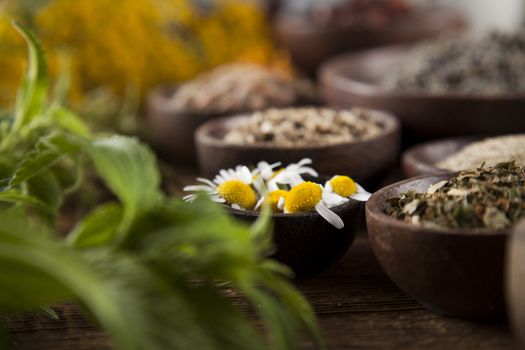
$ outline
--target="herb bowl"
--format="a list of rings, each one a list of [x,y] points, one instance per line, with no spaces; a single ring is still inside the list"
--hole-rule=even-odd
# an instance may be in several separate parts
[[[398,46],[370,50],[358,53],[340,56],[324,64],[320,71],[320,90],[327,103],[334,107],[347,107],[357,105],[369,108],[387,110],[395,114],[400,120],[406,133],[412,141],[471,135],[516,133],[525,130],[525,119],[522,114],[525,109],[525,95],[500,95],[460,94],[454,93],[438,94],[421,91],[412,92],[396,90],[389,90],[381,86],[380,81],[384,74],[409,56],[410,48],[406,46]]]
[[[149,128],[149,136],[153,144],[160,152],[164,156],[169,159],[191,163],[195,163],[195,149],[193,136],[194,132],[199,126],[207,121],[226,115],[230,113],[212,112],[190,111],[176,110],[170,104],[170,99],[177,89],[178,85],[163,85],[153,89],[148,93],[146,104],[147,124]]]
[[[506,290],[510,322],[517,338],[523,347],[525,347],[525,335],[522,330],[525,329],[525,268],[524,264],[525,254],[525,220],[522,220],[516,227],[509,241],[508,248],[506,272],[507,281]]]
[[[331,25],[323,26],[314,24],[310,21],[285,12],[279,13],[274,20],[273,28],[277,41],[288,50],[295,65],[308,74],[314,75],[319,65],[327,59],[343,52],[361,50],[366,48],[413,42],[427,38],[436,37],[445,32],[459,30],[464,26],[463,18],[457,13],[431,8],[433,9],[419,10],[404,16],[386,26],[368,27],[360,26],[338,27]]]
[[[344,255],[352,244],[363,217],[363,206],[361,202],[352,199],[338,206],[329,209],[339,215],[345,224],[344,228],[338,230],[316,212],[293,213],[293,214],[276,213],[272,214],[273,226],[273,241],[276,248],[273,258],[290,267],[298,277],[316,274],[325,271],[335,262]],[[253,222],[258,219],[260,212],[239,210],[230,208],[229,210],[234,217],[249,222]]]
[[[484,137],[478,136],[473,136],[471,137],[451,138],[428,142],[413,146],[402,153],[402,157],[401,161],[403,171],[406,177],[410,178],[425,175],[432,175],[445,173],[450,171],[440,168],[435,165],[449,156],[459,151],[464,147],[471,143],[482,139]]]
[[[503,290],[504,278],[504,258],[506,242],[511,229],[492,230],[488,229],[445,229],[429,228],[405,222],[388,216],[384,211],[388,206],[386,200],[407,191],[425,192],[431,184],[454,177],[458,173],[448,173],[443,175],[424,176],[399,182],[384,188],[373,194],[366,205],[366,219],[370,241],[374,252],[379,262],[387,274],[402,290],[411,295],[427,308],[436,313],[461,318],[476,320],[493,320],[502,318],[505,314]]]
[[[365,140],[329,145],[313,145],[297,147],[280,147],[268,144],[252,145],[227,144],[222,138],[235,124],[250,116],[242,115],[217,119],[207,122],[196,130],[196,144],[200,169],[205,176],[211,176],[217,173],[221,169],[234,167],[239,164],[255,164],[262,160],[272,163],[277,162],[284,164],[294,163],[303,158],[311,158],[316,169],[322,174],[332,174],[349,175],[358,181],[367,184],[381,176],[392,166],[397,162],[400,148],[400,128],[397,119],[388,113],[379,111],[370,111],[370,117],[384,125],[384,131],[375,137]]]

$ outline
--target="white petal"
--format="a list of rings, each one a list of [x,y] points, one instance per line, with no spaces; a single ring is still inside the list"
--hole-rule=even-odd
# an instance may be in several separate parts
[[[234,209],[240,210],[243,210],[239,205],[234,203],[235,204],[233,204],[230,206]]]
[[[252,183],[253,179],[252,175],[250,171],[247,166],[242,166],[237,173],[238,173],[239,179],[243,182],[248,185]]]
[[[270,192],[278,190],[279,188],[276,183],[275,180],[276,179],[274,179],[270,180],[267,184],[268,190]]]
[[[191,202],[195,200],[197,196],[194,194],[189,194],[191,195],[187,195],[182,198],[183,200],[187,202]]]
[[[309,158],[303,158],[303,159],[299,161],[296,165],[300,167],[301,167],[308,164],[312,164],[312,160]]]
[[[265,199],[264,195],[263,197],[260,198],[256,204],[256,205],[254,209],[256,212],[260,206],[261,206]]]
[[[305,182],[303,178],[301,176],[297,175],[296,176],[291,178],[289,182],[289,184],[293,187],[294,187],[304,182]]]
[[[226,201],[225,199],[217,195],[210,195],[210,199],[215,202],[220,203],[225,203]]]
[[[302,167],[298,169],[298,173],[301,174],[307,174],[312,176],[313,177],[318,177],[318,173],[313,168],[309,167]]]
[[[222,169],[219,171],[219,175],[223,178],[221,179],[226,180],[230,178],[230,176],[227,170],[223,169]]]
[[[371,193],[365,190],[362,186],[357,183],[356,182],[357,192],[358,193],[363,193],[372,195],[371,194]]]
[[[330,180],[326,182],[324,187],[325,189],[325,191],[332,193],[333,191],[333,190]]]
[[[280,197],[278,201],[277,207],[281,210],[284,210],[285,200],[285,198],[284,197]]]
[[[322,201],[328,206],[326,207],[331,207],[339,205],[348,201],[348,199],[341,196],[337,194],[330,192],[324,191],[323,194]]]
[[[342,229],[344,227],[344,223],[342,219],[336,214],[332,211],[324,206],[322,203],[318,203],[315,208],[320,215],[331,224],[338,229]]]
[[[253,187],[255,188],[258,193],[262,195],[262,194],[267,192],[267,190],[264,181],[261,177],[257,177],[254,181],[253,183]]]
[[[349,197],[351,198],[358,201],[366,201],[370,198],[371,194],[369,193],[360,193],[358,192],[354,194]]]
[[[183,189],[183,191],[203,191],[210,192],[208,191],[214,190],[208,186],[200,185],[192,185],[190,186],[185,186]]]
[[[222,177],[224,176],[218,175],[213,179],[213,182],[217,185],[219,185],[226,181],[226,179]]]
[[[197,181],[202,182],[208,185],[213,188],[217,187],[216,186],[213,182],[208,179],[200,177],[199,178],[198,176]]]

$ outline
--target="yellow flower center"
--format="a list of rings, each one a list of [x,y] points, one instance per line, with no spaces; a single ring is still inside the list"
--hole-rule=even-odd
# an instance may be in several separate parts
[[[236,204],[242,208],[246,210],[252,210],[256,203],[256,195],[253,189],[240,180],[228,180],[219,185],[216,190],[219,195],[226,200],[229,205]]]
[[[322,191],[321,187],[317,184],[312,182],[304,182],[296,186],[291,189],[286,196],[285,201],[285,207],[286,211],[290,213],[305,212],[314,211],[317,204],[321,201],[322,197]]]
[[[333,192],[343,197],[348,197],[352,195],[357,192],[357,186],[355,182],[351,178],[347,176],[335,176],[330,182],[331,187],[332,185]]]
[[[271,191],[268,195],[267,200],[271,205],[273,211],[276,212],[281,212],[281,211],[278,207],[278,205],[279,199],[283,197],[286,198],[288,192],[284,190],[274,190],[276,191]]]

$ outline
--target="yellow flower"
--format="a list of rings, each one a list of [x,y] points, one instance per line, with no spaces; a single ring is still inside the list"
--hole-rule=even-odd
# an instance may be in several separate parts
[[[321,201],[323,192],[321,187],[317,184],[312,182],[304,182],[296,186],[291,189],[286,196],[284,206],[285,212],[291,213],[306,212],[314,211],[317,204]]]
[[[342,176],[334,176],[329,182],[334,192],[339,195],[343,197],[348,197],[352,195],[357,192],[357,186],[355,182],[351,178],[347,176]]]
[[[268,195],[267,199],[270,204],[273,211],[274,212],[279,212],[283,211],[278,207],[279,199],[284,198],[287,196],[288,192],[284,190],[274,190],[276,191],[271,191]]]
[[[289,62],[275,48],[272,44],[264,15],[260,8],[253,3],[239,0],[215,0],[209,9],[203,9],[192,0],[91,0],[87,1],[53,0],[38,8],[31,18],[36,33],[42,40],[49,57],[51,71],[57,71],[55,55],[58,49],[66,48],[72,58],[72,95],[79,104],[82,94],[101,87],[108,88],[110,92],[122,97],[132,88],[144,94],[152,86],[169,82],[178,82],[192,78],[200,72],[221,64],[234,61],[249,61],[257,63],[285,66]],[[24,68],[25,46],[10,25],[10,20],[18,17],[15,4],[6,10],[0,18],[0,66],[2,70],[0,77],[0,105],[11,104]]]
[[[240,180],[228,180],[219,185],[216,190],[219,195],[226,200],[226,203],[233,205],[237,205],[243,209],[248,210],[252,210],[256,203],[256,195],[254,191],[251,187]]]

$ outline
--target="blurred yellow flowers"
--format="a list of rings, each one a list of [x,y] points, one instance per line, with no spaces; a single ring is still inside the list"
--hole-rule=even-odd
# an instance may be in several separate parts
[[[249,1],[237,0],[88,0],[81,1],[60,0],[49,0],[45,5],[35,9],[28,19],[46,46],[52,70],[57,71],[56,57],[58,49],[65,49],[71,55],[72,77],[72,96],[77,98],[87,91],[100,87],[109,87],[113,93],[122,96],[129,87],[138,88],[143,93],[150,87],[160,83],[185,80],[208,68],[231,61],[244,61],[268,64],[285,61],[275,49],[269,38],[267,25],[262,10]],[[2,70],[0,77],[0,106],[12,101],[24,67],[24,46],[10,25],[10,19],[19,16],[14,0],[10,6],[0,10],[0,66]]]

